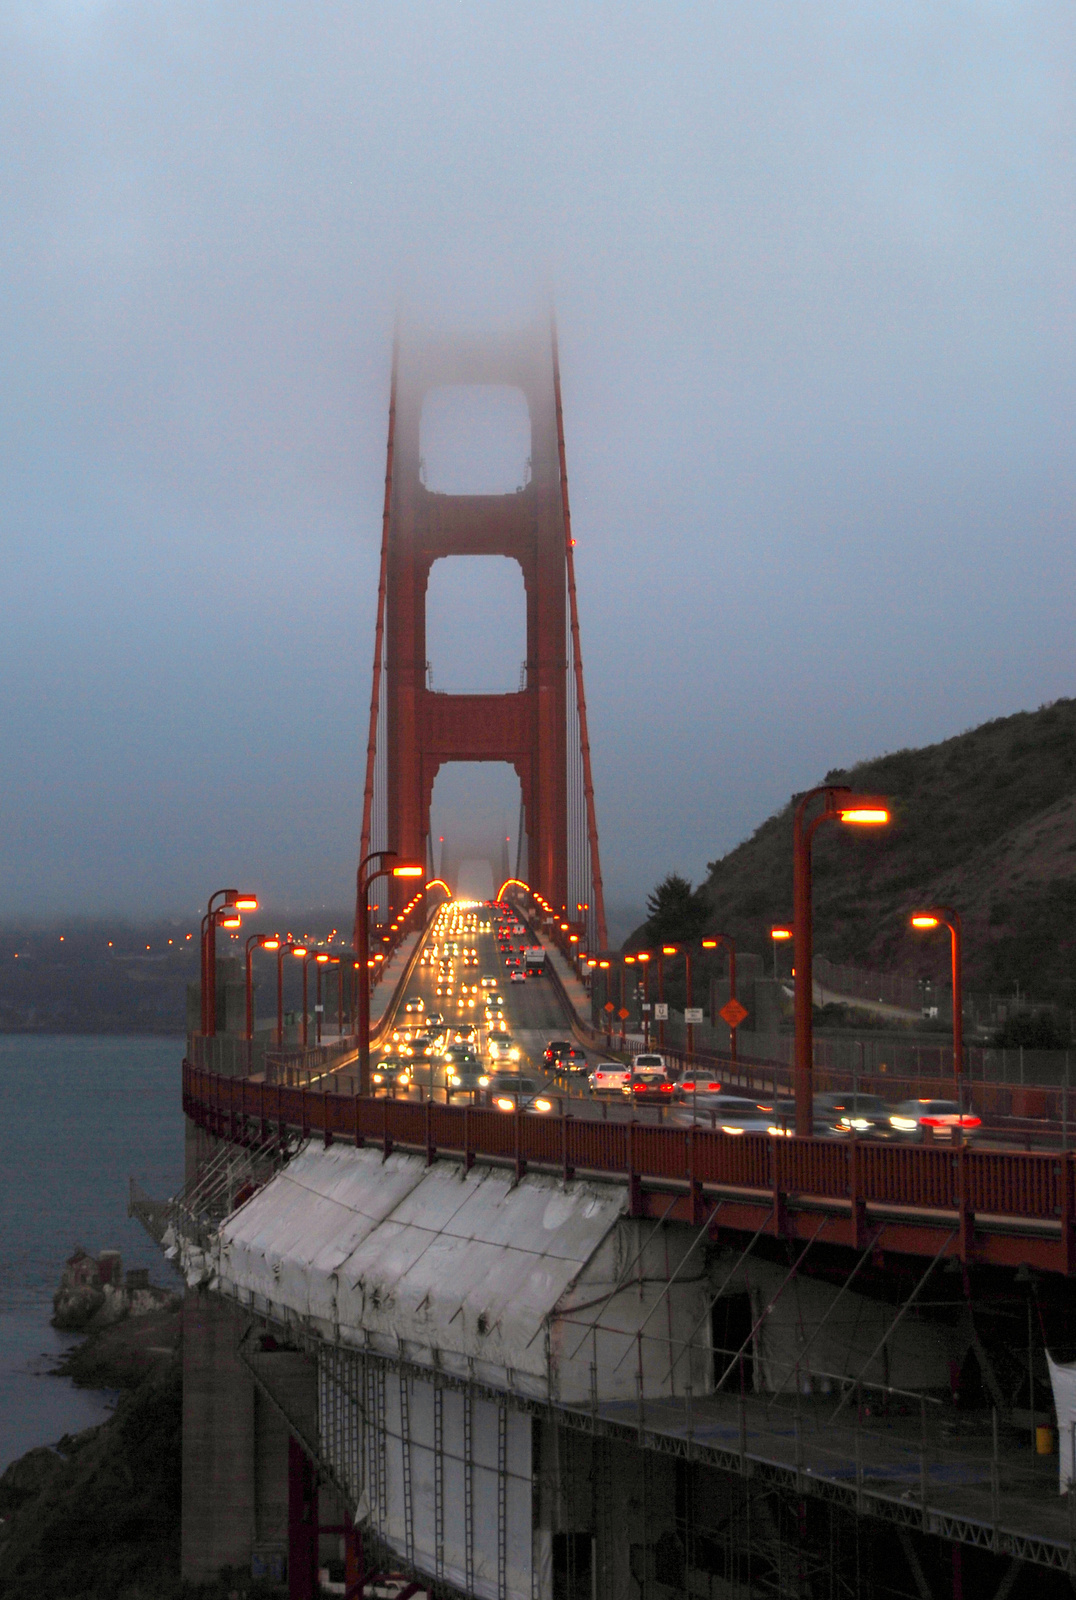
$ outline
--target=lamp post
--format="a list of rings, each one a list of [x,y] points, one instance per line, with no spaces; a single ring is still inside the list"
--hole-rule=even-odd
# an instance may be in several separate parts
[[[213,893],[209,898],[201,929],[201,1030],[204,1035],[216,1035],[216,926],[220,925],[231,928],[241,926],[241,911],[258,909],[257,896],[232,889],[221,889]]]
[[[332,964],[339,964],[339,958],[333,956],[326,952],[317,952],[314,957],[316,973],[315,1010],[315,1044],[320,1047],[322,1039],[323,999],[322,972],[325,967]]]
[[[773,925],[770,931],[770,936],[773,943],[773,978],[776,983],[778,975],[778,946],[781,942],[790,941],[794,938],[794,929],[787,925]]]
[[[732,936],[718,933],[715,937],[701,940],[703,950],[716,949],[722,945],[727,949],[729,958],[729,971],[730,1003],[737,999],[736,988],[736,944]],[[737,1027],[730,1026],[730,1057],[734,1062],[737,1058]]]
[[[795,977],[794,991],[795,1049],[794,1083],[796,1136],[811,1137],[813,1130],[813,954],[811,851],[814,834],[824,821],[833,820],[852,825],[880,825],[889,822],[888,801],[881,797],[859,794],[847,786],[820,786],[804,794],[796,805],[793,822],[793,910]],[[810,803],[821,795],[823,807],[809,822],[805,818]]]
[[[280,1050],[283,1046],[283,959],[286,952],[300,959],[305,958],[307,951],[305,946],[298,942],[290,940],[282,941],[277,950],[277,1045]]]
[[[950,935],[952,984],[953,1070],[958,1099],[964,1068],[962,1025],[962,919],[956,910],[948,906],[937,906],[911,916],[910,923],[913,928],[927,930],[945,926]]]
[[[252,934],[247,938],[245,946],[245,988],[246,1010],[246,1037],[248,1044],[252,1042],[254,1022],[252,975],[252,954],[255,947],[270,951],[279,951],[281,940],[276,935]]]
[[[649,1050],[650,1038],[649,980],[649,963],[651,956],[650,951],[637,951],[636,956],[636,961],[642,965],[643,977],[643,991],[642,1010],[644,1034],[644,1049]]]
[[[366,871],[370,864],[397,857],[396,851],[384,850],[371,853],[361,860],[357,871],[357,898],[354,945],[358,959],[359,1007],[358,1027],[360,1094],[366,1097],[370,1091],[369,1035],[370,1031],[369,940],[369,886],[380,877],[391,877],[400,879],[424,877],[424,867],[419,863],[396,862],[392,865],[378,865],[374,871]]]
[[[659,958],[659,980],[660,998],[664,998],[663,982],[664,978],[664,957],[672,957],[680,953],[684,954],[686,969],[686,994],[685,1007],[689,1009],[693,1005],[692,986],[691,959],[690,947],[684,946],[682,950],[679,945],[666,945],[661,947]],[[694,1023],[686,1023],[686,1048],[689,1055],[693,1054],[694,1044]],[[660,1044],[664,1045],[664,1025],[662,1021],[659,1025],[660,1033]]]

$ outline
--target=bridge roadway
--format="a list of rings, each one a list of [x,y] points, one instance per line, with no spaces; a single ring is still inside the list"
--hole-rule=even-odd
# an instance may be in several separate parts
[[[698,1127],[660,1127],[633,1116],[602,1119],[602,1108],[583,1098],[565,1097],[565,1115],[513,1114],[490,1108],[356,1096],[353,1058],[338,1071],[299,1073],[289,1085],[221,1075],[186,1061],[183,1076],[184,1110],[193,1121],[218,1138],[248,1146],[268,1147],[295,1129],[300,1135],[423,1152],[430,1163],[438,1157],[537,1170],[628,1184],[631,1215],[686,1222],[715,1234],[773,1237],[938,1259],[949,1258],[1068,1275],[1076,1271],[1076,1154],[892,1145],[886,1142],[786,1139],[751,1133],[736,1137]],[[512,1024],[534,1054],[550,1022],[564,1022],[551,982],[531,980],[510,987]],[[480,979],[491,948],[476,941],[480,963],[466,970]]]

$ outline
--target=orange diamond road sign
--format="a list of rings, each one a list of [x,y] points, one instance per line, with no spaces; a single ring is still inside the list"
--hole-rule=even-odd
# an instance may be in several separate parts
[[[732,997],[721,1009],[719,1014],[730,1028],[735,1029],[743,1022],[748,1015],[746,1008],[736,999]]]
[[[606,1002],[603,1009],[608,1013],[612,1013],[615,1008],[612,1002]]]
[[[618,1013],[619,1018],[623,1020],[629,1017],[630,1013],[627,1009],[621,1008]]]

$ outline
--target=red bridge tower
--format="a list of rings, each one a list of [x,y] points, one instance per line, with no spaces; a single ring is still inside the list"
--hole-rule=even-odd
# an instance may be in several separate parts
[[[579,638],[555,326],[506,333],[396,340],[393,358],[381,558],[361,851],[383,846],[411,859],[428,860],[431,800],[438,769],[448,761],[501,761],[511,763],[520,779],[530,884],[571,921],[586,922],[591,949],[607,943]],[[525,584],[527,652],[524,683],[517,693],[442,694],[428,687],[426,669],[426,599],[430,571],[437,558],[464,554],[506,556],[520,563]],[[523,489],[502,495],[452,495],[429,491],[421,480],[420,429],[424,397],[435,387],[459,385],[510,385],[524,392],[531,422],[531,479]]]

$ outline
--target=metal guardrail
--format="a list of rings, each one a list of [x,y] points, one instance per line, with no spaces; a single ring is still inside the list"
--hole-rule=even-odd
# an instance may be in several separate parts
[[[879,1142],[784,1138],[752,1133],[734,1137],[704,1129],[509,1113],[481,1107],[377,1099],[228,1078],[199,1070],[188,1061],[183,1066],[183,1110],[219,1138],[237,1143],[266,1142],[271,1126],[341,1140],[379,1143],[387,1152],[396,1145],[423,1152],[430,1162],[440,1153],[461,1157],[468,1167],[477,1159],[513,1164],[521,1174],[530,1164],[570,1176],[580,1171],[641,1184],[682,1188],[693,1203],[709,1187],[771,1204],[777,1217],[790,1196],[809,1197],[811,1204],[850,1216],[857,1231],[868,1207],[906,1208],[909,1212],[935,1214],[921,1226],[935,1229],[946,1218],[958,1218],[960,1255],[972,1254],[976,1216],[988,1216],[991,1235],[1037,1236],[1036,1260],[1066,1274],[1076,1269],[1076,1158],[1073,1154],[894,1145]]]

